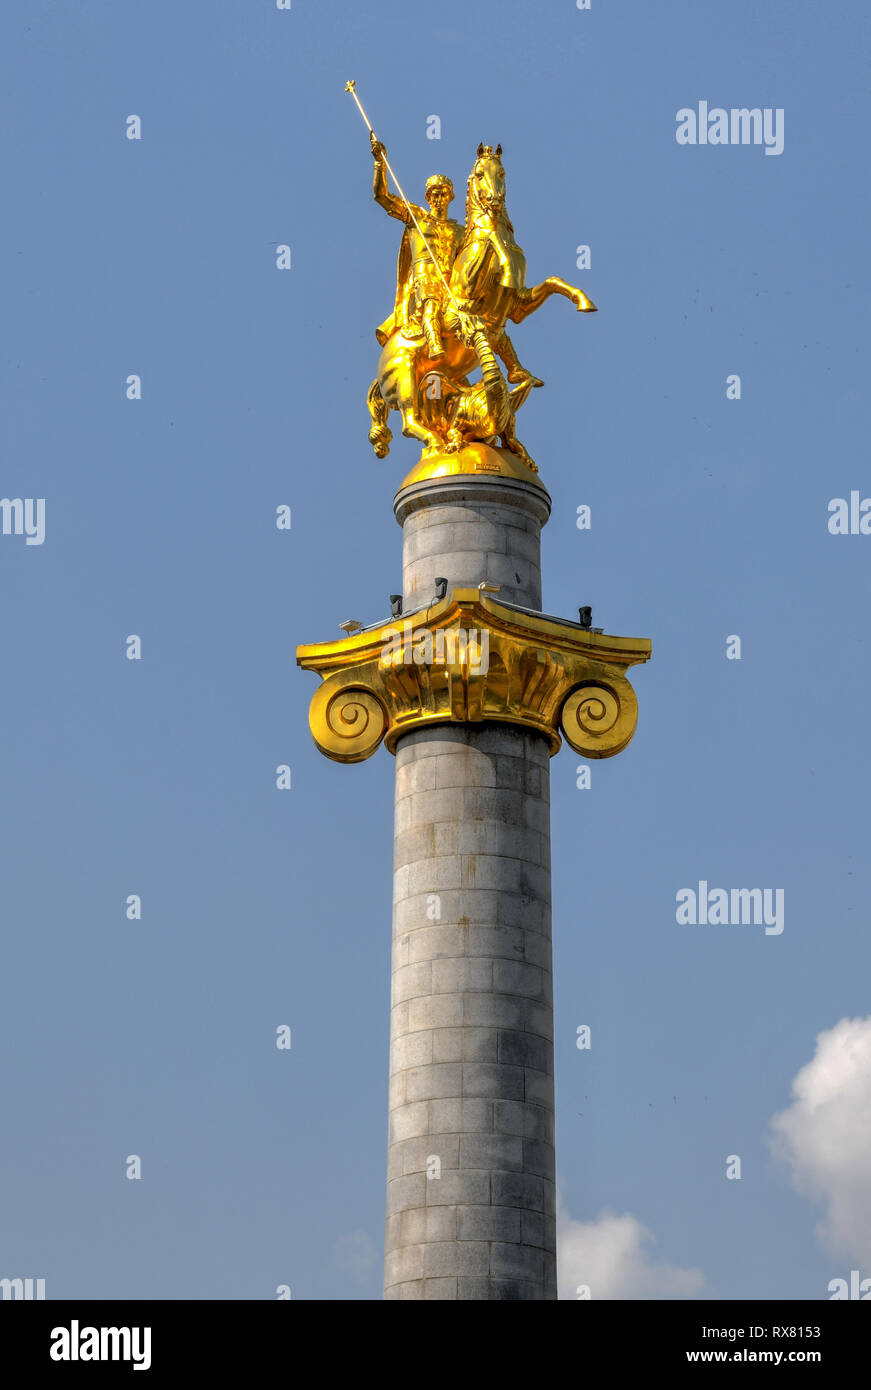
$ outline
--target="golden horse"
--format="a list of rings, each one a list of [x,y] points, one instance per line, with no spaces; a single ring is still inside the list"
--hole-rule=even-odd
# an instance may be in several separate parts
[[[505,209],[505,177],[501,147],[480,146],[467,185],[465,234],[450,275],[451,299],[443,306],[444,355],[434,360],[428,354],[423,335],[412,320],[392,334],[381,352],[377,376],[366,397],[372,422],[369,438],[378,457],[386,457],[392,435],[387,424],[390,409],[400,412],[403,434],[424,443],[424,455],[457,450],[466,442],[499,437],[501,444],[534,470],[535,466],[514,432],[514,415],[533,386],[544,384],[521,366],[505,327],[508,320],[519,324],[555,293],[568,298],[580,312],[594,312],[596,307],[583,291],[552,275],[534,288],[525,286],[526,262]],[[507,388],[493,353],[504,361],[513,390]],[[467,375],[478,364],[482,370],[482,383],[470,383]],[[440,381],[439,389],[433,394],[428,383]],[[495,381],[494,368],[504,389]]]

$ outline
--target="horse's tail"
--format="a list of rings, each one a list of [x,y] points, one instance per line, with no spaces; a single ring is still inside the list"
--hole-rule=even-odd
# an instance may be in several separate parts
[[[387,425],[389,410],[381,392],[379,381],[377,377],[370,386],[367,396],[367,403],[373,424],[369,434],[369,440],[377,457],[382,458],[386,457],[389,451],[390,442],[393,436]]]

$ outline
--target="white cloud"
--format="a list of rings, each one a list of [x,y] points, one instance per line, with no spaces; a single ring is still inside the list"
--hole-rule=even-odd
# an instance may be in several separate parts
[[[578,1285],[588,1285],[593,1300],[613,1299],[690,1299],[699,1296],[706,1279],[701,1270],[655,1263],[649,1249],[655,1243],[652,1234],[629,1212],[619,1216],[606,1210],[596,1220],[585,1223],[573,1219],[561,1210],[558,1215],[557,1238],[559,1298],[576,1300]]]
[[[860,1260],[871,1270],[871,1017],[840,1020],[833,1028],[818,1035],[815,1057],[797,1073],[792,1085],[793,1104],[772,1119],[774,1151],[790,1165],[794,1184],[801,1193],[826,1203],[827,1209],[816,1230],[832,1252]]]

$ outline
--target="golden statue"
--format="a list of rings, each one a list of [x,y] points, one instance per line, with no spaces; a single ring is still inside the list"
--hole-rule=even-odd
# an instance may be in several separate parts
[[[570,300],[581,313],[597,309],[584,292],[553,275],[531,289],[525,285],[526,262],[505,207],[505,175],[501,148],[480,144],[468,179],[464,227],[446,216],[454,190],[449,178],[435,174],[425,186],[429,211],[407,200],[360,103],[352,82],[345,89],[351,92],[369,129],[375,168],[373,192],[377,202],[405,225],[400,251],[394,312],[375,332],[382,349],[377,376],[367,395],[372,424],[369,437],[378,458],[387,456],[392,435],[387,423],[391,408],[400,413],[403,434],[421,440],[424,456],[456,452],[471,442],[499,443],[535,473],[535,465],[515,433],[515,415],[532,388],[544,383],[521,365],[506,329],[506,322],[520,323],[556,292]],[[399,191],[399,198],[388,191],[388,169]],[[468,373],[480,367],[482,381],[470,382]],[[507,382],[497,361],[498,356],[507,368]]]

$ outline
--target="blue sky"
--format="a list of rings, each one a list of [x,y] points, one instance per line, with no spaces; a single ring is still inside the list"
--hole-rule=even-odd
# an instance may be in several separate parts
[[[45,1277],[50,1297],[233,1298],[372,1298],[380,1295],[385,1173],[393,758],[384,750],[359,767],[334,766],[313,749],[306,720],[315,678],[295,669],[295,644],[328,639],[348,615],[374,622],[400,584],[400,540],[391,497],[418,454],[398,433],[387,461],[370,452],[365,394],[378,362],[374,328],[392,308],[398,229],[372,202],[368,136],[343,85],[351,75],[410,197],[437,171],[463,185],[479,141],[503,144],[510,211],[532,283],[554,272],[583,285],[601,312],[582,316],[555,299],[513,334],[523,361],[548,382],[524,407],[519,429],[554,499],[543,541],[544,608],[569,617],[585,602],[606,631],[653,639],[653,661],[634,672],[641,721],[629,751],[594,767],[590,791],[575,788],[576,756],[564,748],[552,765],[558,1168],[566,1213],[577,1224],[627,1214],[650,1234],[648,1297],[672,1287],[667,1270],[700,1270],[708,1298],[817,1298],[862,1255],[816,1227],[841,1196],[836,1172],[809,1196],[793,1184],[803,1164],[775,1159],[766,1136],[821,1033],[870,1014],[867,695],[870,537],[829,534],[828,501],[871,490],[866,427],[869,23],[861,3],[606,3],[442,0],[437,7],[344,0],[201,0],[33,2],[4,10],[1,67],[7,201],[0,236],[7,287],[2,356],[3,496],[46,498],[45,544],[0,535],[4,623],[2,838],[0,1277]],[[785,889],[785,931],[677,926],[675,892],[698,883]],[[678,146],[675,113],[698,104],[783,108],[785,148]],[[292,531],[275,530],[275,507],[292,506]],[[725,1180],[726,1155],[742,1156],[741,1181]],[[142,1180],[125,1178],[126,1155],[142,1156]],[[290,1053],[273,1045],[279,1024],[294,1030]],[[292,766],[292,791],[274,788],[280,763]],[[142,895],[142,921],[124,917],[130,893]],[[125,659],[125,638],[142,637],[142,661]],[[292,246],[292,270],[275,269],[278,244]],[[575,1048],[580,1023],[592,1026],[592,1050]],[[726,660],[728,635],[742,637],[742,660]],[[142,400],[124,395],[130,373],[142,376]],[[741,375],[741,401],[725,399],[730,373]],[[142,140],[125,138],[128,115],[141,116]],[[591,269],[576,270],[577,245],[591,246]],[[589,533],[574,524],[582,503],[593,508]]]

